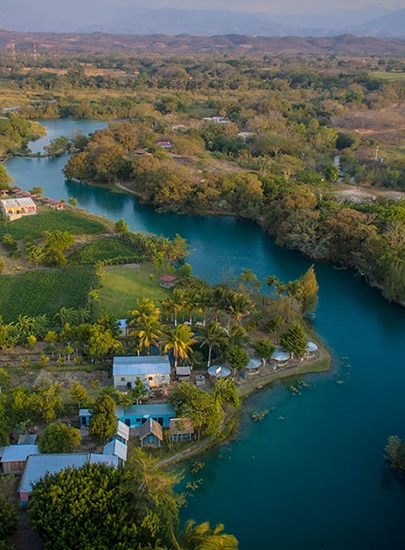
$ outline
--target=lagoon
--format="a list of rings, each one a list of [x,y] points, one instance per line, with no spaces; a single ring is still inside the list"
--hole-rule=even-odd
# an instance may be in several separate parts
[[[329,265],[314,263],[320,288],[319,303],[313,323],[314,328],[330,348],[334,357],[332,369],[327,373],[302,377],[306,384],[291,392],[290,385],[299,386],[296,380],[277,383],[249,397],[245,403],[236,440],[225,444],[198,459],[206,464],[198,474],[191,474],[186,467],[186,481],[200,478],[204,480],[189,500],[189,505],[182,513],[182,519],[192,518],[199,522],[224,523],[226,531],[235,534],[239,540],[241,550],[257,549],[300,550],[323,548],[330,550],[403,550],[405,546],[403,522],[405,506],[405,477],[396,475],[384,459],[384,446],[389,435],[405,436],[405,310],[397,305],[387,303],[376,289],[372,289],[350,271],[338,271]],[[156,214],[151,208],[140,205],[136,198],[64,180],[61,170],[68,157],[55,159],[15,158],[7,161],[6,168],[22,190],[41,185],[44,195],[56,199],[75,197],[80,207],[115,220],[124,218],[131,229],[173,236],[178,233],[187,239],[192,249],[190,260],[194,273],[214,283],[240,273],[242,268],[252,269],[262,281],[266,276],[274,274],[284,281],[293,280],[305,272],[312,262],[293,251],[281,249],[255,224],[234,218],[181,216],[173,214]],[[66,134],[81,126],[86,133],[104,125],[99,121],[58,120],[41,122],[53,131],[52,137]],[[263,422],[252,422],[251,412],[266,409],[270,411]]]

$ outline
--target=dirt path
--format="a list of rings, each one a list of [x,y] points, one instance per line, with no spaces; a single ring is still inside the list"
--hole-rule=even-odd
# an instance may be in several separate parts
[[[405,192],[391,190],[368,188],[348,184],[338,183],[335,195],[337,200],[349,200],[353,202],[359,203],[371,200],[374,200],[378,197],[383,197],[396,200],[405,199]]]

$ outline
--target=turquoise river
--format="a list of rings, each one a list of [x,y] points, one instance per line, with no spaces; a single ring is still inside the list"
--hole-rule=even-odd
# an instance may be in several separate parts
[[[303,377],[305,383],[298,394],[289,388],[298,381],[278,383],[249,397],[242,413],[237,438],[199,458],[206,466],[194,475],[185,464],[186,481],[204,479],[182,513],[182,520],[192,518],[199,522],[224,523],[226,531],[237,535],[241,549],[305,550],[323,548],[330,550],[405,550],[405,478],[392,470],[384,459],[384,448],[389,434],[405,435],[405,312],[403,308],[386,302],[377,290],[370,288],[350,271],[336,271],[331,265],[316,264],[315,268],[320,287],[319,305],[313,322],[314,328],[329,347],[334,357],[332,369],[328,373]],[[35,186],[43,187],[45,196],[60,199],[77,198],[80,207],[115,220],[124,217],[131,229],[173,236],[178,233],[187,239],[192,249],[190,260],[194,273],[214,283],[233,273],[239,275],[241,268],[251,268],[261,280],[272,273],[285,281],[293,280],[305,272],[311,262],[294,252],[281,249],[256,225],[232,218],[180,216],[173,214],[157,214],[150,208],[140,205],[134,197],[65,181],[61,171],[68,157],[55,159],[17,158],[8,160],[6,166],[18,186],[25,190]],[[49,135],[32,146],[39,151],[49,138],[70,133],[77,128],[89,133],[105,124],[100,122],[63,120],[45,122]],[[263,423],[251,421],[251,412],[266,409],[270,411]]]

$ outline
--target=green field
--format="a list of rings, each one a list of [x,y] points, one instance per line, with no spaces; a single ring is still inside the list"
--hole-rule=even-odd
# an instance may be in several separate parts
[[[101,238],[91,243],[87,244],[76,250],[69,256],[69,263],[76,265],[84,265],[89,264],[93,265],[100,261],[119,259],[125,258],[125,262],[119,262],[122,263],[129,263],[139,261],[139,257],[136,253],[133,246],[128,242],[118,238],[106,237],[108,238]]]
[[[0,275],[0,313],[6,323],[16,321],[19,315],[35,316],[45,314],[51,319],[58,312],[61,307],[74,308],[84,307],[87,301],[88,293],[96,284],[97,278],[93,267],[68,266],[58,269],[29,271],[16,275]]]
[[[55,210],[42,207],[39,209],[38,214],[31,216],[26,216],[11,222],[5,221],[0,221],[0,239],[6,234],[11,234],[15,240],[30,238],[39,238],[43,236],[44,231],[53,231],[57,230],[66,231],[74,235],[84,234],[85,235],[101,233],[108,231],[106,224],[83,213],[69,209],[63,210]]]
[[[380,79],[386,81],[391,81],[404,80],[405,78],[405,73],[398,72],[394,72],[378,71],[379,72],[375,72],[371,73],[373,78]]]
[[[155,280],[151,281],[149,276],[153,269],[150,264],[140,266],[140,270],[119,266],[109,267],[104,269],[101,277],[100,298],[100,308],[104,311],[109,312],[120,318],[125,317],[128,311],[135,308],[137,300],[147,297],[154,301],[157,306],[161,305],[159,300],[163,300],[170,295],[170,291],[164,289],[159,286],[159,275],[155,276]]]

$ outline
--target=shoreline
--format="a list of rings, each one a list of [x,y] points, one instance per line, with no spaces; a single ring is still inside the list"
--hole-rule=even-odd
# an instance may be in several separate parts
[[[239,397],[241,402],[239,407],[226,419],[219,435],[215,438],[198,442],[192,446],[187,447],[177,452],[170,456],[163,458],[157,463],[157,467],[164,467],[173,466],[199,455],[231,439],[239,423],[239,417],[244,400],[255,392],[261,390],[279,380],[314,373],[320,373],[329,371],[332,365],[332,357],[325,345],[318,343],[319,349],[319,355],[313,361],[309,360],[295,361],[290,365],[274,370],[269,364],[264,367],[265,371],[262,371],[236,384]]]

